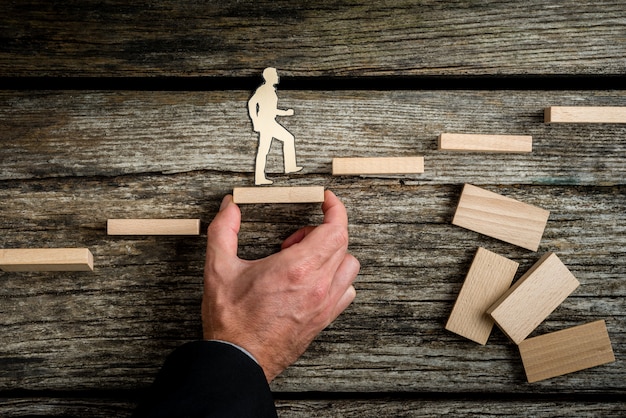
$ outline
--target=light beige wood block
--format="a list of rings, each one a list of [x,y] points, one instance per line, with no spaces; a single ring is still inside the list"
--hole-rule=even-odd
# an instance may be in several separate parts
[[[455,213],[452,223],[458,226],[534,251],[538,249],[550,212],[546,210],[521,202],[466,183]]]
[[[579,286],[579,282],[569,270],[554,253],[548,252],[531,268],[486,311],[506,335],[518,345]]]
[[[626,123],[626,107],[610,106],[602,106],[598,107],[586,106],[554,106],[545,108],[544,113],[544,119],[545,123]]]
[[[491,135],[469,134],[441,133],[439,137],[439,141],[438,146],[439,150],[443,150],[469,152],[529,153],[532,152],[532,136],[510,135]]]
[[[616,361],[614,355],[604,319],[586,324],[524,340],[519,345],[520,353],[529,384],[535,382]]]
[[[36,249],[0,249],[0,269],[13,272],[40,271],[93,271],[93,254],[86,248],[38,248]]]
[[[324,186],[302,186],[300,187],[242,187],[233,189],[233,199],[235,203],[240,204],[280,203],[316,203],[324,201]]]
[[[418,174],[424,172],[424,156],[413,156],[411,157],[378,157],[356,158],[333,158],[332,163],[332,175],[384,175],[407,174]]]
[[[200,219],[109,219],[107,223],[107,234],[110,235],[200,235]]]
[[[486,310],[509,288],[512,282],[519,265],[518,263],[507,258],[494,253],[483,248],[479,248],[475,256],[451,313],[445,328],[450,331],[483,345],[485,345],[491,332],[494,322],[492,318],[486,314]]]

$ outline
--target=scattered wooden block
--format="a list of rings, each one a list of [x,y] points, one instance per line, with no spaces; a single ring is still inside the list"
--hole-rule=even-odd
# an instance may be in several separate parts
[[[478,248],[477,252],[461,289],[445,328],[464,337],[483,345],[487,342],[493,326],[494,321],[485,311],[510,287],[519,265],[518,263],[482,248]]]
[[[545,123],[626,123],[626,107],[606,106],[602,107],[582,106],[553,106],[545,108],[544,113],[544,119]]]
[[[461,196],[452,223],[458,226],[534,251],[538,249],[550,212],[546,210],[506,197],[466,183]]]
[[[555,254],[550,252],[546,254],[536,263],[506,292],[486,311],[507,336],[517,344],[519,344],[553,311],[579,286],[579,282]]]
[[[110,235],[200,235],[200,219],[109,219],[107,223],[107,234]]]
[[[316,203],[324,201],[324,186],[306,186],[304,187],[246,187],[234,188],[233,193],[233,201],[238,204],[278,203]]]
[[[604,319],[583,325],[524,340],[519,344],[519,348],[527,379],[530,383],[613,362],[615,358]]]
[[[41,271],[93,271],[93,254],[86,248],[53,248],[49,249],[0,249],[0,269],[12,272]]]
[[[332,175],[382,175],[409,174],[424,173],[424,158],[420,156],[412,157],[382,157],[360,158],[333,158],[332,163]]]
[[[438,146],[439,150],[443,150],[473,152],[488,152],[511,153],[527,153],[532,152],[532,136],[508,135],[489,135],[467,134],[441,133],[439,137],[439,142]]]

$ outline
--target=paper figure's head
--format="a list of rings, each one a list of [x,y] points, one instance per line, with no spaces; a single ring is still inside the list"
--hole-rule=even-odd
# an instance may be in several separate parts
[[[276,68],[270,67],[268,67],[263,71],[262,76],[263,74],[263,79],[269,84],[274,85],[278,84],[279,80],[279,77]]]

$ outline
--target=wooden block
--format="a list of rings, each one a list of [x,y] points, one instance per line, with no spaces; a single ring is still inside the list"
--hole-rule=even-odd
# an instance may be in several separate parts
[[[315,203],[324,201],[324,186],[306,186],[304,187],[248,187],[234,188],[233,193],[233,199],[235,203],[240,204],[275,203]]]
[[[424,172],[424,159],[421,155],[411,157],[384,157],[362,158],[333,158],[332,163],[332,175],[383,175],[406,174],[415,174]]]
[[[200,219],[109,219],[107,223],[107,234],[110,235],[200,235]]]
[[[613,362],[615,358],[604,319],[586,324],[524,340],[520,343],[519,348],[527,379],[530,383]]]
[[[614,106],[551,106],[544,109],[544,123],[626,123],[626,107]]]
[[[506,135],[488,135],[466,134],[441,133],[439,137],[439,150],[443,150],[473,152],[491,152],[514,153],[527,153],[532,152],[532,136]]]
[[[549,211],[506,197],[466,183],[453,219],[452,224],[537,252],[549,215]]]
[[[93,271],[93,254],[86,248],[53,248],[49,249],[0,249],[0,269],[13,272],[38,271]]]
[[[544,119],[545,123],[626,123],[626,107],[608,106],[601,107],[579,106],[553,106],[545,108],[544,113]]]
[[[486,311],[507,336],[518,345],[579,286],[579,282],[555,254],[550,252],[546,254],[536,263],[506,292]]]
[[[486,314],[486,310],[510,287],[519,265],[517,262],[489,251],[483,248],[479,248],[475,256],[447,323],[445,328],[451,331],[480,344],[485,345],[491,332],[494,323],[492,318]]]

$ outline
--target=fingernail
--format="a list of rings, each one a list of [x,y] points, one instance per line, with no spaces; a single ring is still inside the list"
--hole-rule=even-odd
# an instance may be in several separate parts
[[[231,201],[231,197],[230,195],[226,195],[223,199],[220,206],[219,210],[220,212],[224,209],[229,205]]]

